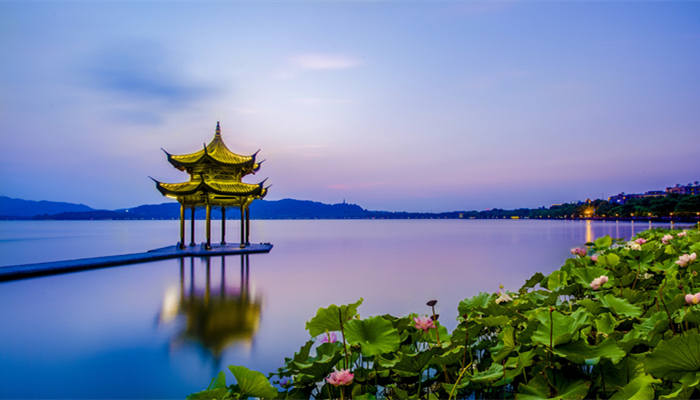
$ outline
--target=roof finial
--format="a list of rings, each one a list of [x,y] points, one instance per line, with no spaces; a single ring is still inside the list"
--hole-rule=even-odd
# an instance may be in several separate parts
[[[215,135],[220,135],[221,133],[220,124],[218,120],[217,122],[216,129],[215,133],[217,134]]]

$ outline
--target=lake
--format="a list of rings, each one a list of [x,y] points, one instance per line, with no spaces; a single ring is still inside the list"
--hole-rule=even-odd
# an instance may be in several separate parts
[[[547,273],[559,267],[569,255],[570,248],[603,235],[626,238],[649,227],[648,223],[514,220],[330,220],[252,221],[251,242],[272,242],[275,246],[269,254],[169,260],[10,282],[0,283],[0,397],[85,398],[182,398],[205,387],[214,375],[232,363],[267,372],[275,370],[309,338],[303,324],[322,306],[352,302],[362,297],[361,315],[427,313],[426,300],[437,299],[440,320],[451,329],[456,325],[458,301],[482,291],[495,292],[500,284],[515,291],[536,271]],[[144,251],[176,243],[178,236],[178,221],[1,221],[0,226],[0,265],[7,265]],[[238,227],[233,220],[226,226],[234,242]],[[219,241],[220,224],[212,223],[213,241]],[[200,234],[204,221],[197,221]]]

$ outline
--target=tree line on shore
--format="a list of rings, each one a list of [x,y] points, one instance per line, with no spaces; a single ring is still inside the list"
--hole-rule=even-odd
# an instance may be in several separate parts
[[[606,218],[613,219],[648,218],[657,219],[694,220],[700,218],[700,195],[670,195],[664,197],[631,199],[624,204],[619,204],[600,199],[591,201],[567,203],[537,208],[501,209],[497,208],[479,211],[454,211],[438,213],[422,212],[400,212],[367,210],[355,204],[346,203],[332,204],[291,199],[255,201],[251,206],[251,218],[256,219],[499,219],[510,218],[553,219]],[[68,203],[38,202],[9,198],[0,196],[0,219],[77,220],[124,220],[147,219],[179,219],[179,204],[175,202],[140,206],[127,209],[109,210],[98,210],[82,205]],[[234,208],[227,213],[228,219],[239,219],[238,209]],[[220,219],[220,209],[216,206],[212,211],[212,218]],[[196,213],[196,219],[204,219],[204,209],[200,208]]]

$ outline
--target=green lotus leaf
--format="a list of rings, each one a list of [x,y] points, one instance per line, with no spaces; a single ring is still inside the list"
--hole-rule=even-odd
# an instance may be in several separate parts
[[[419,373],[426,367],[433,357],[433,352],[429,350],[430,351],[426,351],[415,353],[400,353],[399,356],[400,360],[394,367],[395,372]]]
[[[459,313],[461,316],[466,314],[470,315],[475,312],[483,312],[487,308],[489,303],[491,300],[491,294],[482,292],[477,295],[471,298],[464,299],[459,303],[458,308]]]
[[[661,341],[645,360],[645,367],[647,371],[656,377],[667,379],[678,378],[689,372],[696,372],[700,371],[700,334],[696,331],[690,331],[681,335],[677,335],[668,340]]]
[[[536,379],[532,379],[528,384],[521,383],[518,387],[518,392],[515,399],[522,400],[541,400],[545,399],[552,400],[581,400],[585,398],[588,393],[591,383],[586,381],[581,380],[568,382],[566,381],[557,380],[557,394],[550,397],[549,388],[542,377],[538,376]]]
[[[186,397],[187,400],[232,400],[233,398],[231,392],[226,388],[216,388],[214,389],[209,389],[192,394]]]
[[[600,255],[596,264],[598,266],[602,267],[611,268],[617,266],[620,262],[620,258],[617,254],[611,253],[607,253],[609,254]]]
[[[437,364],[442,365],[447,365],[454,364],[459,362],[463,359],[464,355],[464,346],[460,345],[434,357],[432,361]]]
[[[187,396],[187,400],[224,400],[233,399],[232,395],[227,387],[225,374],[222,370],[211,382],[207,389]]]
[[[476,383],[486,383],[495,381],[503,377],[503,365],[496,363],[492,363],[490,368],[484,371],[479,372],[473,375],[468,377],[469,381]]]
[[[590,313],[594,315],[600,314],[599,313],[602,308],[601,303],[590,298],[586,298],[584,299],[580,300],[579,299],[578,304],[582,306]]]
[[[595,279],[603,275],[607,275],[610,273],[605,268],[597,267],[584,267],[582,268],[578,268],[571,271],[572,278],[573,276],[577,282],[587,288],[589,288],[590,283]],[[614,285],[609,282],[602,287],[611,287]]]
[[[494,348],[490,349],[494,362],[499,362],[509,355],[509,354],[515,350],[516,346],[514,335],[514,328],[511,326],[506,326],[501,332],[499,336],[500,341],[498,345]]]
[[[611,294],[607,294],[600,299],[602,305],[610,310],[617,315],[625,316],[630,317],[639,317],[642,312],[641,308],[635,305],[631,304],[626,300],[622,298],[617,297]]]
[[[675,391],[660,397],[662,399],[673,399],[677,398],[682,399],[690,398],[693,392],[700,384],[700,373],[694,373],[690,372],[683,375],[679,380],[680,385],[674,387]]]
[[[266,377],[260,372],[249,369],[243,366],[228,366],[237,381],[237,385],[241,393],[242,398],[252,397],[267,398],[271,398],[273,399],[279,397],[277,390],[271,385]]]
[[[438,329],[441,344],[443,347],[448,345],[450,342],[450,336],[446,328],[440,324],[436,322],[437,331]],[[435,329],[429,329],[426,334],[429,342],[432,343],[437,343],[437,335]]]
[[[565,287],[568,283],[568,275],[566,271],[562,270],[556,270],[551,273],[547,278],[547,282],[546,284],[548,289],[552,291]]]
[[[213,379],[208,388],[209,389],[225,388],[227,387],[225,373],[222,371],[220,371],[217,376],[217,377]]]
[[[346,338],[349,343],[361,346],[362,354],[368,356],[372,356],[390,352],[397,350],[399,346],[400,340],[398,332],[393,326],[391,322],[379,316],[375,316],[362,320],[352,320],[347,323],[345,329]]]
[[[654,383],[661,383],[661,380],[653,378],[653,377],[647,374],[641,374],[633,379],[625,386],[611,397],[610,400],[650,400],[654,399],[655,392],[653,386]]]
[[[554,324],[551,337],[553,346],[555,346],[569,342],[574,334],[578,333],[581,328],[590,324],[589,314],[585,311],[587,310],[580,308],[570,315],[565,315],[557,311],[552,312],[552,320]],[[550,318],[549,311],[540,309],[534,316],[540,323],[531,338],[533,342],[539,343],[548,346],[550,345]]]
[[[362,304],[363,300],[361,297],[357,302],[351,304],[338,306],[333,304],[325,308],[320,308],[312,319],[306,323],[306,328],[310,333],[311,336],[316,336],[327,331],[339,331],[341,320],[344,323],[354,317],[357,313],[357,308]]]
[[[488,327],[502,326],[508,323],[511,319],[510,317],[503,315],[493,316],[480,318],[480,319],[476,321]]]
[[[597,316],[594,321],[594,325],[597,331],[606,334],[612,333],[619,322],[615,319],[611,313],[602,313]]]
[[[644,319],[641,323],[635,325],[619,342],[623,347],[624,349],[629,350],[634,346],[641,343],[649,344],[654,342],[654,339],[659,340],[661,337],[656,335],[663,332],[668,328],[668,320],[666,315],[663,311],[659,311]]]
[[[527,289],[532,288],[543,280],[545,276],[540,272],[537,272],[525,282],[525,284],[521,287],[519,291],[522,293],[526,291]]]
[[[617,346],[614,339],[609,338],[597,346],[590,346],[583,340],[578,341],[554,348],[554,353],[578,364],[585,364],[587,359],[605,358],[610,360],[615,365],[626,356],[626,352]]]
[[[377,356],[375,359],[378,365],[384,368],[393,368],[400,360],[396,354],[397,353],[391,353],[381,356]]]
[[[677,384],[673,386],[673,391],[665,395],[659,396],[659,399],[665,400],[670,399],[679,399],[683,400],[690,399],[692,394],[694,390],[693,388],[689,388],[681,384]]]
[[[300,373],[310,375],[318,379],[324,377],[331,372],[333,368],[342,357],[340,353],[336,354],[320,354],[316,357],[303,362],[295,361],[293,363]]]
[[[601,250],[609,248],[612,244],[612,238],[608,235],[595,239],[594,243],[594,247],[598,250]]]
[[[294,356],[293,360],[296,361],[302,361],[300,362],[306,361],[309,357],[311,348],[314,343],[314,341],[313,340],[309,340],[301,347],[299,351],[294,354]]]

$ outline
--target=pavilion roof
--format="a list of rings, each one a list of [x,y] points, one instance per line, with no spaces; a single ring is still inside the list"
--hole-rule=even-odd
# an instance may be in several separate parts
[[[265,180],[257,184],[252,184],[228,180],[228,181],[204,179],[178,183],[164,183],[151,178],[154,180],[157,189],[165,196],[186,196],[194,194],[198,192],[207,193],[212,193],[218,195],[226,196],[245,197],[250,196],[259,197],[263,196],[267,189],[263,187]]]
[[[208,161],[226,166],[233,166],[246,167],[250,168],[252,172],[259,170],[260,164],[255,162],[258,151],[251,155],[242,155],[232,152],[225,144],[221,136],[221,131],[219,122],[217,122],[216,131],[213,139],[199,151],[193,153],[178,155],[171,154],[164,150],[170,163],[178,169],[184,169],[188,167],[192,167]]]

